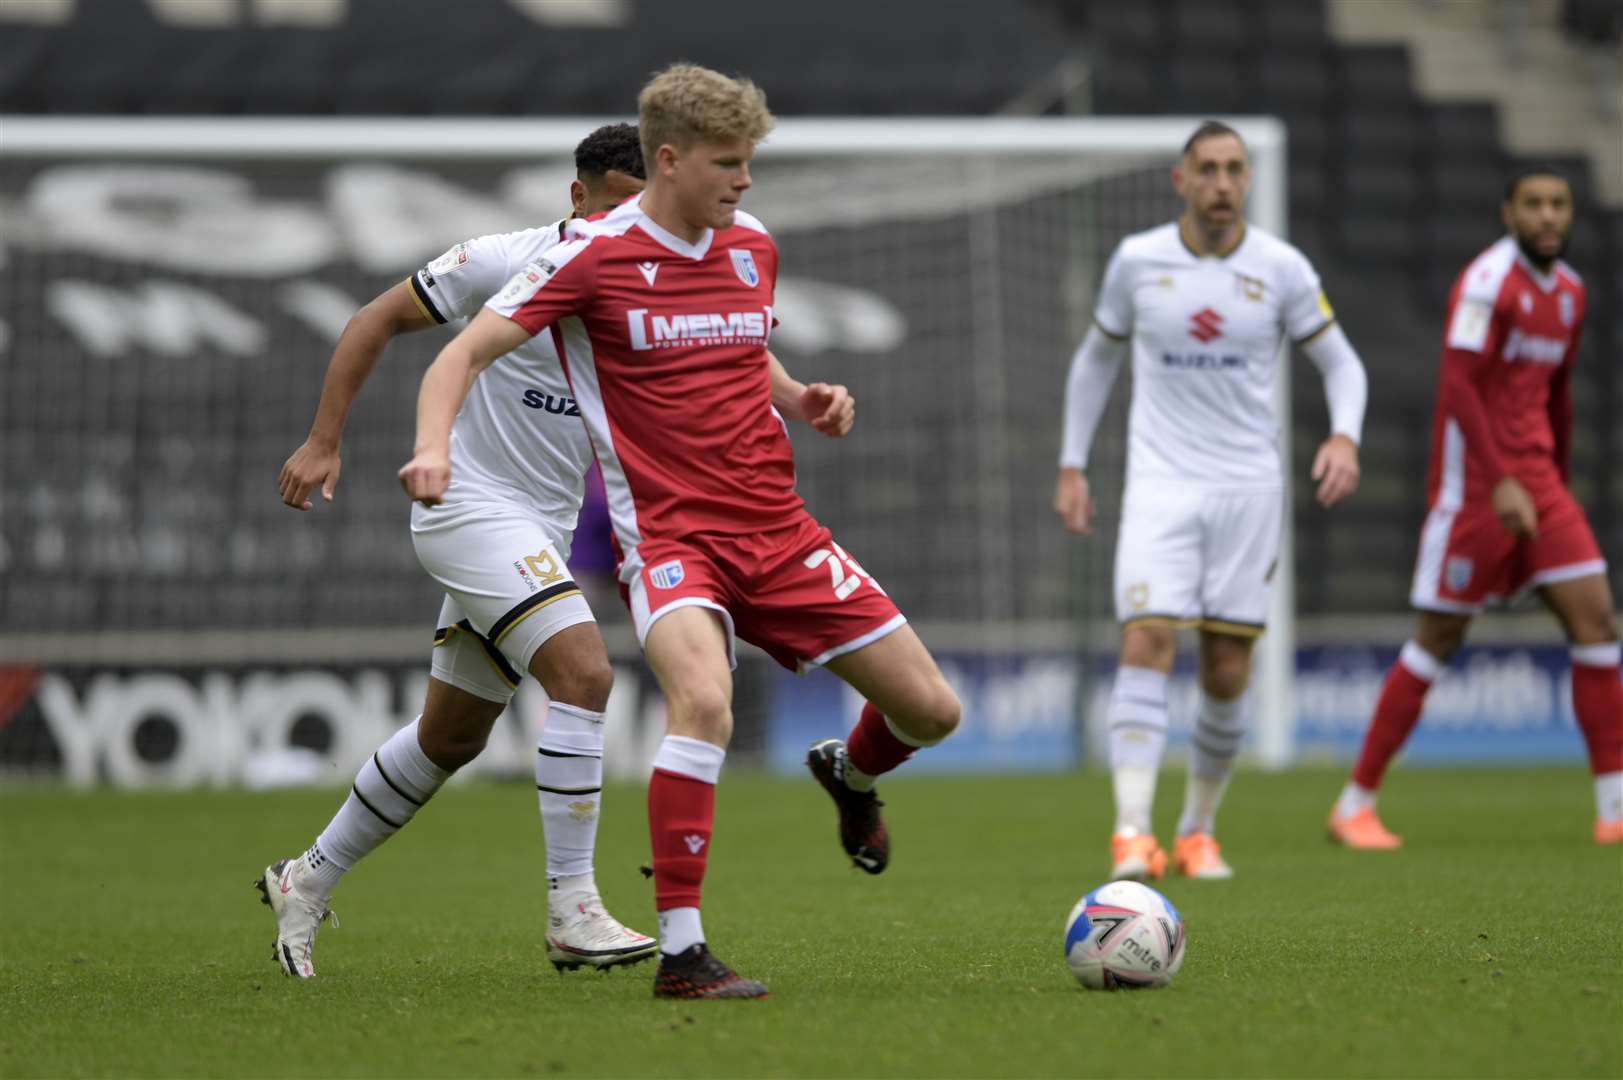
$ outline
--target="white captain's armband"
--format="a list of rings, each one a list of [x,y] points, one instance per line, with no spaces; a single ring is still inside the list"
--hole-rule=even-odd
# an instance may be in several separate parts
[[[461,269],[470,259],[470,244],[462,241],[429,263],[427,268],[433,275],[443,276]]]
[[[1462,298],[1457,304],[1447,335],[1447,347],[1478,352],[1484,349],[1492,321],[1493,306],[1485,301]]]

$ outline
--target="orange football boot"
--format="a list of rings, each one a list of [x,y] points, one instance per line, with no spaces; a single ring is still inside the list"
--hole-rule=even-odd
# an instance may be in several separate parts
[[[1174,844],[1173,863],[1175,872],[1190,878],[1209,880],[1225,880],[1233,877],[1234,871],[1221,857],[1220,846],[1210,833],[1196,832],[1178,838]]]
[[[1113,835],[1111,847],[1113,864],[1111,880],[1128,880],[1141,881],[1164,878],[1167,860],[1166,854],[1152,834],[1117,834]]]
[[[1333,810],[1327,825],[1328,835],[1331,840],[1348,848],[1370,850],[1394,850],[1402,846],[1401,838],[1387,830],[1378,817],[1373,807],[1367,807],[1349,815],[1338,816]]]
[[[1623,844],[1623,818],[1608,822],[1597,818],[1594,828],[1594,839],[1597,844],[1604,845]]]

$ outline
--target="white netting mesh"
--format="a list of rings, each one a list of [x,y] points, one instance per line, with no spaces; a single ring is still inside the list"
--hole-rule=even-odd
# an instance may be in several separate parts
[[[306,431],[333,341],[350,311],[453,242],[474,233],[539,224],[564,212],[570,171],[565,153],[509,161],[185,159],[7,158],[0,167],[5,274],[0,392],[5,453],[0,461],[0,633],[421,625],[433,617],[436,593],[413,559],[394,471],[409,451],[416,381],[444,333],[421,334],[394,343],[351,417],[338,503],[310,517],[285,510],[275,498],[275,472]],[[1105,609],[1110,519],[1093,545],[1070,544],[1049,511],[1065,365],[1088,320],[1095,280],[1113,243],[1173,212],[1163,155],[965,153],[899,157],[838,154],[760,159],[747,207],[771,227],[784,255],[775,348],[797,375],[847,383],[859,397],[859,429],[842,443],[796,431],[801,486],[812,509],[916,619],[1001,629]],[[1119,409],[1100,437],[1096,471],[1107,516],[1120,472]]]

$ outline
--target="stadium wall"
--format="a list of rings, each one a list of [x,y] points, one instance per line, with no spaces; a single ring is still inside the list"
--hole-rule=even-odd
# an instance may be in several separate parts
[[[299,784],[346,785],[365,756],[416,712],[427,682],[423,664],[396,660],[265,666],[248,664],[139,665],[63,664],[0,666],[0,782],[64,782],[77,787],[269,787]],[[919,772],[1062,772],[1103,762],[1103,722],[1113,656],[1060,649],[1035,649],[1012,653],[946,651],[939,660],[965,702],[965,722],[952,739],[911,767]],[[1468,645],[1439,681],[1404,758],[1410,763],[1582,762],[1582,744],[1572,714],[1567,651],[1547,639]],[[741,721],[730,762],[796,775],[808,744],[847,732],[862,704],[846,686],[826,675],[794,676],[757,654],[744,654],[739,674]],[[1407,628],[1395,621],[1381,639],[1324,641],[1297,649],[1296,695],[1299,760],[1345,762],[1355,755],[1382,679]],[[616,685],[608,710],[605,768],[613,779],[644,780],[664,726],[662,701],[641,660],[628,656],[615,663]],[[463,776],[528,778],[546,699],[528,680],[484,752]],[[1187,661],[1176,670],[1170,692],[1174,747],[1186,743],[1197,691]]]

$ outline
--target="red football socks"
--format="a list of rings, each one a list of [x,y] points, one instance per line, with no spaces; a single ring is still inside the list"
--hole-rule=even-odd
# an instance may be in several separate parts
[[[705,781],[656,768],[651,777],[648,794],[648,808],[653,857],[656,909],[661,911],[678,907],[699,907],[702,882],[705,874],[714,818],[715,786]]]
[[[865,703],[859,720],[846,739],[846,753],[848,761],[859,771],[869,777],[876,777],[893,770],[909,759],[918,747],[902,741],[890,728],[883,714],[873,704]]]
[[[1619,647],[1617,643],[1572,647],[1572,698],[1577,721],[1587,744],[1592,772],[1596,775],[1623,771],[1623,684],[1620,680]]]
[[[1352,775],[1353,782],[1370,792],[1377,789],[1386,768],[1400,750],[1419,719],[1425,697],[1442,665],[1413,642],[1409,642],[1389,671],[1376,704],[1373,717]]]

